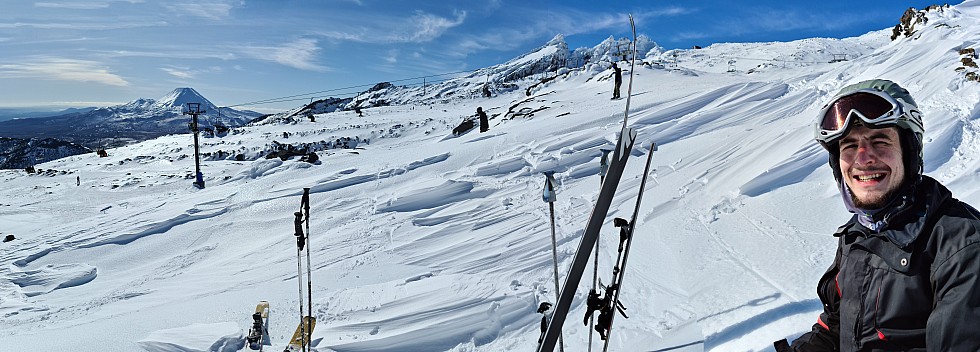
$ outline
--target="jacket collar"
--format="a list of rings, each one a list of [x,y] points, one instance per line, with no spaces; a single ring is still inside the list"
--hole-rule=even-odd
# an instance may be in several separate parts
[[[923,176],[915,189],[913,196],[906,196],[902,203],[896,205],[892,211],[888,211],[880,220],[884,221],[883,228],[878,229],[877,236],[885,237],[890,242],[902,248],[908,247],[920,236],[922,232],[927,231],[928,219],[932,218],[942,204],[951,197],[951,192],[937,181],[927,176]],[[842,236],[851,232],[860,232],[867,235],[873,232],[858,218],[862,215],[855,214],[848,223],[840,227],[834,236]]]

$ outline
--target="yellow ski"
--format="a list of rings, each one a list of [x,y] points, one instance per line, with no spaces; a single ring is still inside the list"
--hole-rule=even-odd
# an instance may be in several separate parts
[[[308,345],[310,341],[310,337],[315,326],[316,322],[315,318],[308,316],[303,317],[303,321],[297,328],[291,339],[289,340],[289,344],[286,350],[299,352],[303,350],[304,346]]]
[[[260,301],[256,307],[255,312],[252,316],[253,320],[253,325],[248,334],[246,340],[250,349],[262,351],[262,345],[271,345],[268,332],[269,306],[269,301]]]
[[[261,314],[262,319],[267,319],[269,316],[269,302],[267,301],[260,301],[257,305],[255,312]]]

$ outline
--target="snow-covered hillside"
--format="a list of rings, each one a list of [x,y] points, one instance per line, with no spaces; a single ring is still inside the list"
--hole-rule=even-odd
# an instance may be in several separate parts
[[[0,169],[24,169],[31,167],[40,162],[53,160],[75,155],[92,152],[92,150],[76,144],[49,138],[44,139],[36,138],[26,140],[23,139],[0,137]]]
[[[232,351],[242,348],[256,302],[270,300],[272,350],[281,350],[299,322],[293,217],[304,187],[311,188],[311,235],[315,351],[534,351],[539,334],[538,303],[555,301],[548,205],[540,200],[545,171],[555,171],[559,186],[555,206],[560,270],[563,279],[599,190],[600,149],[613,147],[622,126],[625,100],[610,100],[612,82],[607,63],[594,63],[581,70],[570,70],[524,94],[538,79],[521,80],[519,89],[444,101],[433,96],[416,103],[367,109],[364,117],[345,111],[243,127],[221,138],[204,139],[202,153],[219,149],[256,151],[273,143],[300,146],[350,138],[359,144],[320,150],[318,163],[256,157],[254,162],[215,157],[201,164],[207,189],[192,187],[193,147],[191,135],[170,135],[109,151],[109,158],[81,155],[41,164],[40,168],[67,171],[64,175],[29,176],[17,171],[0,170],[0,235],[13,234],[17,239],[0,244],[0,345],[4,351]],[[813,287],[835,254],[833,232],[847,217],[822,150],[812,139],[811,124],[821,105],[842,86],[875,76],[896,81],[911,91],[926,116],[925,172],[950,187],[956,197],[980,206],[980,84],[965,77],[976,68],[961,68],[961,49],[980,47],[980,1],[929,12],[929,24],[913,36],[889,41],[890,31],[877,31],[858,38],[805,40],[788,43],[723,44],[677,52],[676,64],[653,64],[664,57],[655,49],[634,71],[629,125],[638,131],[637,142],[600,237],[600,278],[609,282],[618,240],[612,218],[631,216],[650,143],[657,143],[621,298],[631,318],[617,318],[610,349],[617,351],[772,351],[771,341],[807,332],[821,309]],[[581,323],[592,274],[583,280],[564,328],[565,351],[586,351],[589,331]],[[727,72],[727,56],[798,60],[748,71]],[[490,131],[451,132],[479,107],[490,114]],[[847,51],[849,61],[831,63],[811,50]]]
[[[429,81],[403,82],[409,84],[395,85],[385,81],[350,98],[329,98],[314,102],[306,106],[269,117],[263,121],[280,121],[295,116],[305,116],[310,113],[316,114],[343,110],[405,104],[427,105],[435,103],[445,104],[463,99],[470,99],[522,91],[527,94],[542,84],[571,69],[607,69],[612,59],[621,60],[631,51],[628,38],[609,38],[591,48],[578,48],[570,52],[563,35],[559,34],[543,45],[525,54],[498,65],[466,72],[454,74],[450,77],[435,77]],[[641,35],[637,39],[637,51],[640,58],[645,55],[659,55],[664,51],[648,37]],[[522,80],[523,86],[514,83]]]

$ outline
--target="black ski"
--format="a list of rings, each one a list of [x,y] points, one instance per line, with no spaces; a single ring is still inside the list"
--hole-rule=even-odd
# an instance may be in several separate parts
[[[551,320],[538,347],[537,352],[553,351],[570,307],[589,260],[589,256],[598,239],[599,232],[607,214],[631,152],[636,136],[636,131],[627,127],[636,53],[635,44],[635,26],[631,13],[629,17],[634,37],[634,46],[628,90],[626,107],[624,113],[624,123],[613,156],[611,164],[603,181],[599,196],[594,207],[566,278]]]
[[[609,336],[616,311],[622,313],[624,317],[628,317],[625,313],[625,308],[619,300],[619,295],[629,251],[633,236],[633,231],[638,214],[645,185],[648,176],[653,154],[656,149],[656,143],[651,143],[632,219],[626,224],[624,219],[614,218],[614,226],[620,228],[620,243],[618,249],[617,262],[613,269],[613,283],[606,289],[605,296],[600,300],[603,304],[596,322],[595,330],[600,333],[600,337],[604,340],[603,352],[607,351],[609,344]],[[636,33],[634,19],[630,13],[629,17],[633,38],[633,46],[631,62],[630,80],[627,92],[626,113],[624,117],[624,125],[626,125],[632,92],[633,75],[635,71],[635,64],[637,51],[636,42]],[[594,298],[590,296],[590,301]],[[589,348],[591,352],[591,343]]]
[[[626,308],[619,300],[628,257],[633,238],[635,226],[640,208],[643,194],[650,169],[653,153],[656,149],[656,144],[652,143],[645,166],[635,207],[630,221],[620,218],[614,218],[614,225],[620,229],[620,240],[618,251],[617,262],[613,269],[613,279],[611,284],[606,287],[604,298],[596,298],[600,304],[598,309],[600,313],[595,329],[605,341],[603,351],[607,351],[609,344],[609,337],[617,311],[627,318],[625,312]],[[590,294],[589,300],[590,306],[589,315],[591,317],[593,298]]]
[[[552,317],[543,340],[539,346],[538,351],[554,351],[557,340],[583,274],[589,261],[589,256],[598,238],[600,228],[605,219],[633,146],[637,134],[633,129],[625,128],[620,135],[612,161],[604,181],[598,198],[592,212],[568,273]]]
[[[633,18],[631,14],[629,14],[629,18],[633,36],[633,49],[631,61],[630,80],[628,86],[627,94],[626,105],[624,116],[623,128],[625,129],[627,125],[630,104],[632,93],[632,88],[633,78],[635,70],[636,52],[637,51],[636,44],[636,33],[635,26]]]

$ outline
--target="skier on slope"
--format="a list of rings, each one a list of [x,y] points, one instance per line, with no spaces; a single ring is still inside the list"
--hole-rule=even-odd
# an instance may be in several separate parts
[[[613,99],[620,99],[620,87],[622,84],[622,72],[615,62],[611,64],[614,71],[614,84]]]
[[[486,114],[483,110],[481,106],[477,108],[477,113],[479,118],[480,124],[480,131],[481,133],[486,132],[489,130],[489,125],[488,118]]]
[[[815,124],[815,138],[830,154],[829,161],[847,209],[855,215],[833,235],[839,238],[836,259],[818,283],[817,291],[825,309],[811,329],[789,345],[785,339],[773,343],[777,352],[838,351],[980,351],[980,242],[980,212],[953,197],[949,190],[934,179],[923,175],[923,116],[908,91],[890,81],[877,79],[846,86],[824,107]]]

